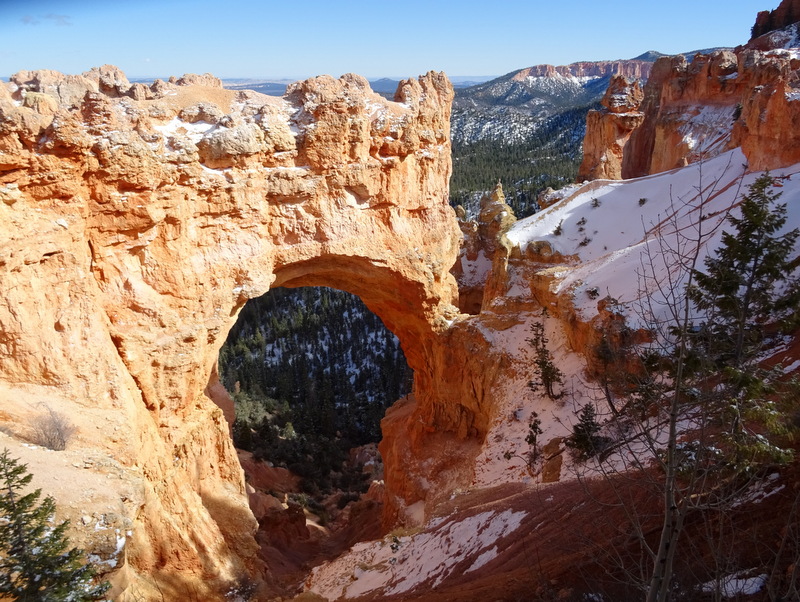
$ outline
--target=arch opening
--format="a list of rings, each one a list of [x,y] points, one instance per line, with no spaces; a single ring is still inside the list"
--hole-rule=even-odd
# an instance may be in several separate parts
[[[397,338],[355,294],[331,288],[329,287],[274,288],[244,305],[219,354],[219,378],[234,400],[236,418],[231,432],[250,486],[250,505],[260,524],[260,539],[285,557],[312,559],[323,540],[328,551],[379,534],[382,506],[378,492],[384,471],[377,445],[381,438],[380,423],[388,407],[411,392],[413,376]],[[286,529],[293,529],[297,537],[285,539]],[[349,519],[350,515],[358,516],[358,530]],[[299,505],[307,521],[300,521]]]

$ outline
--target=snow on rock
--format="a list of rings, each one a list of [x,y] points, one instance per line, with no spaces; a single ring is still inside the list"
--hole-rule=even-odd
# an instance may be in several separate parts
[[[492,265],[491,259],[487,258],[483,249],[480,249],[475,260],[470,261],[466,255],[462,254],[460,258],[463,275],[460,280],[461,286],[474,286],[483,285],[486,281],[488,275],[491,271]]]
[[[210,131],[216,127],[215,125],[204,121],[198,121],[191,123],[184,121],[177,117],[162,125],[153,125],[154,129],[160,132],[166,137],[174,137],[180,135],[184,135],[195,143],[201,139]]]
[[[708,593],[714,593],[718,591],[723,598],[729,599],[744,595],[745,596],[753,595],[761,591],[766,583],[768,578],[766,574],[761,574],[751,577],[742,577],[744,572],[739,573],[723,577],[718,581],[710,581],[702,585],[702,591]]]
[[[653,308],[663,311],[664,292],[640,277],[651,270],[662,276],[671,270],[680,289],[683,275],[675,273],[675,257],[664,257],[663,248],[675,246],[676,235],[689,236],[682,242],[690,243],[702,227],[698,265],[702,267],[705,256],[720,244],[722,232],[731,228],[725,217],[738,214],[741,197],[761,172],[747,173],[742,152],[736,149],[705,162],[651,176],[625,181],[595,181],[559,192],[552,205],[533,216],[515,222],[506,235],[515,247],[503,297],[490,301],[485,309],[502,312],[502,303],[514,297],[517,324],[504,329],[492,329],[490,320],[475,323],[496,351],[509,358],[515,366],[502,381],[493,385],[494,413],[481,451],[475,459],[472,487],[489,487],[513,482],[534,483],[569,479],[576,466],[559,439],[569,435],[579,409],[588,403],[595,403],[593,385],[582,377],[586,360],[572,349],[563,321],[533,303],[521,312],[533,281],[544,278],[550,292],[575,309],[582,321],[588,322],[598,315],[598,302],[609,296],[619,301],[612,307],[633,330],[645,326],[642,304],[653,300]],[[540,391],[532,391],[527,383],[536,376],[532,367],[532,350],[528,341],[532,322],[543,322],[554,362],[566,375],[563,387],[569,394],[558,401],[549,399]],[[800,164],[772,173],[778,179],[774,191],[783,193],[778,202],[787,204],[788,217],[784,232],[800,224]],[[550,445],[546,454],[532,460],[526,439],[534,410],[541,421],[540,447]],[[777,487],[768,482],[743,501],[754,502],[774,493]],[[552,256],[541,256],[535,253],[545,243],[552,248]],[[793,372],[800,363],[786,358],[787,372]],[[774,347],[771,357],[783,349]],[[547,466],[551,458],[559,463]]]
[[[648,297],[655,302],[663,299],[661,292],[643,282],[641,276],[653,270],[662,273],[674,268],[675,257],[664,253],[666,247],[673,247],[681,236],[681,244],[688,244],[700,234],[702,239],[698,266],[705,256],[720,244],[722,231],[728,227],[725,221],[729,212],[736,213],[739,199],[762,173],[746,172],[746,159],[739,148],[709,160],[667,172],[625,181],[596,181],[585,184],[543,211],[516,223],[507,234],[508,239],[523,250],[534,241],[547,241],[554,251],[574,260],[564,265],[555,282],[556,292],[571,294],[574,307],[587,319],[598,312],[596,296],[588,293],[595,289],[603,297],[609,295],[630,307],[636,302]],[[779,201],[788,205],[787,231],[800,222],[800,163],[772,173],[781,179],[776,190],[783,193]],[[651,269],[648,253],[653,257],[653,265]]]
[[[777,485],[780,475],[777,473],[773,473],[764,479],[756,482],[743,494],[741,498],[734,502],[733,507],[739,507],[746,504],[755,504],[760,503],[769,497],[780,492],[785,488],[785,484]]]
[[[800,360],[796,360],[789,365],[783,368],[784,375],[785,374],[790,374],[800,369]]]
[[[730,141],[731,133],[731,126],[735,112],[735,108],[727,106],[701,105],[686,111],[679,119],[684,122],[677,130],[684,136],[683,141],[691,152],[698,156],[715,156],[724,150]]]
[[[535,377],[531,365],[533,352],[527,340],[531,336],[530,325],[538,320],[544,324],[546,336],[549,340],[548,347],[561,370],[570,375],[580,374],[583,369],[583,359],[577,354],[570,350],[562,323],[554,317],[524,316],[524,322],[502,331],[492,333],[493,346],[520,361],[516,378],[508,378],[497,385],[495,417],[488,432],[485,445],[475,461],[473,487],[489,487],[511,482],[531,483],[538,479],[529,463],[530,445],[526,442],[530,421],[535,410],[542,420],[543,431],[539,437],[541,444],[569,434],[570,426],[575,419],[575,409],[582,406],[585,387],[569,378],[564,387],[572,392],[574,403],[565,404],[559,401],[549,400],[543,392],[529,390],[528,381]]]
[[[305,589],[332,600],[350,599],[365,595],[384,597],[403,594],[422,586],[428,589],[438,586],[460,567],[466,571],[475,570],[488,563],[497,555],[503,539],[519,528],[527,513],[507,510],[501,512],[487,511],[462,519],[451,517],[429,522],[428,530],[409,536],[387,536],[384,540],[359,543],[338,559],[315,568],[305,585]]]

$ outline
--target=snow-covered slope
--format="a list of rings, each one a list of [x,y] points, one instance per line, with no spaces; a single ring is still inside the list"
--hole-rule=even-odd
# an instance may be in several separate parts
[[[518,555],[513,544],[533,535],[543,525],[560,524],[585,503],[573,501],[586,495],[583,484],[577,485],[575,465],[569,454],[559,452],[560,484],[544,484],[540,463],[533,472],[528,465],[528,426],[535,413],[541,420],[540,443],[549,443],[569,434],[578,410],[596,395],[596,387],[584,377],[585,358],[570,348],[564,322],[533,301],[530,271],[510,269],[508,290],[478,316],[467,318],[498,351],[514,362],[494,388],[495,415],[475,464],[472,486],[467,490],[454,492],[449,513],[431,517],[417,530],[410,533],[359,544],[338,559],[315,569],[305,588],[330,599],[426,599],[423,593],[456,582],[485,579],[487,574],[502,575]],[[637,319],[636,302],[643,297],[657,301],[658,290],[641,290],[639,274],[651,268],[662,275],[674,270],[663,250],[676,244],[676,235],[687,244],[701,235],[700,260],[718,246],[727,215],[737,213],[742,194],[762,173],[748,173],[740,149],[725,153],[709,161],[656,175],[625,181],[596,181],[562,191],[562,199],[540,213],[517,222],[506,235],[527,262],[526,248],[546,242],[564,261],[539,265],[552,284],[551,293],[570,299],[577,313],[587,321],[598,313],[597,300],[608,295],[619,300],[618,308],[633,325]],[[555,362],[564,373],[565,398],[551,400],[527,387],[531,376],[530,325],[542,322]],[[559,501],[562,490],[576,484],[572,505],[539,519],[517,506],[476,503],[486,492],[521,486],[536,513]],[[772,174],[778,178],[776,188],[788,209],[787,230],[800,225],[800,163]],[[775,349],[776,358],[796,370],[800,362],[790,363],[786,349]],[[766,486],[776,493],[783,485],[771,481]],[[481,510],[458,511],[469,506],[467,500]],[[479,599],[473,591],[462,599]]]
[[[738,203],[749,185],[763,173],[746,171],[742,152],[737,148],[710,161],[659,174],[625,181],[595,181],[561,190],[562,200],[533,216],[517,221],[506,235],[513,245],[518,245],[524,258],[527,247],[547,242],[554,252],[564,256],[563,262],[541,265],[540,273],[551,281],[550,290],[555,295],[567,298],[581,320],[587,323],[598,314],[598,302],[608,296],[618,301],[613,310],[624,316],[629,328],[642,327],[642,303],[649,309],[666,309],[663,297],[668,291],[658,288],[652,276],[674,275],[673,287],[681,288],[684,275],[678,268],[670,249],[691,250],[698,235],[701,240],[697,265],[702,267],[705,256],[719,246],[727,215],[738,216]],[[563,321],[539,311],[523,315],[515,326],[499,331],[484,329],[493,346],[519,361],[517,376],[498,384],[496,417],[475,467],[475,486],[491,486],[515,481],[536,482],[529,473],[524,457],[529,447],[525,440],[533,410],[542,417],[542,443],[569,434],[577,411],[597,395],[596,386],[583,377],[584,358],[569,346]],[[542,395],[532,395],[526,384],[531,376],[530,323],[543,322],[556,365],[564,372],[569,403],[555,402]],[[788,205],[784,231],[800,226],[800,163],[772,174],[780,178],[774,191],[782,193],[779,202]],[[504,304],[522,308],[531,303],[530,272],[511,270],[507,293],[490,308],[502,313]],[[782,348],[776,348],[774,360],[798,367]],[[570,478],[571,460],[565,455],[561,479]]]
[[[560,191],[562,200],[539,213],[516,223],[507,236],[523,250],[533,241],[547,241],[554,250],[573,259],[559,267],[555,281],[556,292],[570,291],[574,306],[588,319],[597,311],[597,293],[601,297],[609,295],[627,306],[644,295],[651,297],[660,294],[651,288],[640,290],[641,277],[649,255],[656,262],[655,270],[661,274],[672,267],[675,257],[663,252],[677,244],[691,245],[693,240],[700,238],[699,266],[707,253],[718,246],[728,212],[736,214],[739,197],[762,173],[747,173],[744,155],[737,148],[706,162],[697,163],[677,170],[625,181],[595,181]],[[788,205],[787,230],[800,225],[800,164],[772,173],[779,178],[777,191],[783,193],[779,201]],[[560,224],[561,234],[555,233]]]

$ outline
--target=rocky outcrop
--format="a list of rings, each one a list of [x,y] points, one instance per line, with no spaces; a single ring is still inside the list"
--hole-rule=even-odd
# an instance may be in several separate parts
[[[800,162],[800,142],[796,136],[800,123],[800,59],[780,53],[774,58],[764,58],[755,51],[749,50],[741,54],[741,61],[764,73],[764,77],[756,78],[753,87],[743,96],[741,113],[733,128],[730,147],[741,146],[752,170],[773,170]]]
[[[644,115],[639,109],[643,96],[641,85],[638,79],[632,80],[620,75],[613,77],[601,102],[603,108],[599,110],[590,110],[587,116],[587,125],[584,146],[583,160],[579,169],[579,179],[620,179],[622,175],[622,162],[631,133],[643,123]]]
[[[31,400],[46,402],[71,417],[78,429],[76,449],[103,450],[121,467],[119,479],[136,474],[137,490],[117,511],[130,533],[112,559],[117,599],[215,599],[245,577],[258,578],[261,569],[245,485],[223,413],[211,398],[230,403],[216,380],[216,355],[244,302],[275,286],[326,285],[356,293],[400,339],[410,366],[416,371],[415,404],[401,428],[411,432],[416,454],[430,433],[456,440],[485,432],[486,412],[475,399],[458,400],[464,386],[456,373],[444,378],[448,326],[457,316],[457,289],[449,270],[457,255],[460,235],[446,196],[450,171],[449,120],[453,89],[441,73],[401,82],[394,103],[379,97],[360,76],[319,77],[292,85],[283,99],[222,89],[212,76],[192,76],[132,86],[118,69],[107,66],[76,77],[43,70],[18,74],[0,88],[0,245],[0,384],[3,394],[2,426],[19,441],[37,406]],[[387,495],[402,505],[425,497],[425,486],[399,491],[410,477],[401,457],[384,456],[393,471],[386,478]],[[43,480],[45,493],[55,489],[54,481]],[[422,474],[437,467],[418,462]]]
[[[631,79],[637,79],[646,80],[649,76],[653,63],[648,61],[638,60],[631,60],[580,62],[562,66],[555,66],[546,64],[533,66],[519,71],[514,74],[512,79],[516,81],[523,81],[529,77],[606,77],[618,75]]]
[[[457,210],[459,224],[464,238],[459,259],[451,270],[458,283],[459,295],[459,307],[463,313],[474,314],[479,313],[483,302],[485,288],[496,266],[500,279],[505,279],[504,261],[494,261],[499,254],[507,257],[511,246],[505,237],[505,233],[516,221],[513,209],[506,203],[501,183],[498,183],[491,194],[486,194],[481,198],[479,213],[475,219],[469,219],[461,206]]]
[[[790,25],[800,21],[800,0],[782,0],[781,4],[774,10],[770,11],[762,11],[757,14],[756,20],[751,32],[751,41],[757,38],[774,31],[783,29]]]
[[[794,133],[800,119],[800,62],[793,51],[779,50],[763,52],[742,46],[734,52],[725,50],[706,55],[696,55],[690,63],[682,56],[660,58],[656,63],[645,87],[638,111],[644,116],[625,142],[626,133],[619,137],[615,119],[608,114],[596,114],[589,118],[586,137],[587,158],[581,172],[584,177],[615,177],[630,178],[657,173],[716,156],[722,152],[741,146],[752,168],[756,170],[780,168],[800,161],[800,150]],[[622,147],[622,168],[603,166],[603,157],[613,165]]]

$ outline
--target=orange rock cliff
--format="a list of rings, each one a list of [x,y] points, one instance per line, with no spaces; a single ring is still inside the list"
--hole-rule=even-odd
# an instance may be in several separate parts
[[[397,334],[415,375],[414,395],[388,413],[382,450],[386,464],[386,524],[408,519],[408,511],[469,477],[463,441],[485,434],[489,411],[482,404],[487,372],[480,352],[464,357],[447,352],[455,339],[476,336],[448,326],[458,318],[456,282],[449,272],[459,250],[460,231],[447,199],[450,164],[449,121],[453,89],[443,73],[401,82],[394,103],[381,98],[359,76],[319,77],[292,85],[283,98],[223,90],[216,77],[191,75],[147,85],[130,83],[119,69],[107,66],[77,76],[48,71],[20,72],[0,87],[0,297],[0,381],[2,440],[30,466],[44,492],[55,495],[62,513],[73,520],[76,540],[108,565],[118,599],[182,599],[188,593],[211,601],[243,578],[258,579],[263,572],[253,535],[257,525],[246,503],[245,484],[223,413],[233,409],[216,376],[216,355],[244,302],[276,286],[325,285],[355,293]],[[79,430],[64,453],[20,445],[45,405],[69,416]],[[444,474],[436,492],[424,477]]]
[[[269,570],[260,559],[242,471],[229,435],[232,404],[216,374],[217,353],[245,302],[277,286],[327,285],[357,294],[399,338],[415,377],[413,394],[391,407],[382,423],[385,470],[384,525],[417,524],[459,488],[499,482],[508,472],[506,429],[510,423],[523,441],[527,425],[516,417],[528,378],[523,332],[532,320],[546,321],[561,355],[583,370],[573,352],[595,346],[599,331],[619,331],[621,318],[601,302],[591,323],[579,320],[568,291],[559,294],[552,285],[572,260],[543,239],[519,247],[506,236],[514,222],[499,187],[483,201],[477,221],[458,220],[447,203],[450,162],[449,121],[453,89],[443,74],[402,82],[393,102],[379,97],[360,76],[319,77],[292,85],[282,99],[223,89],[215,77],[191,75],[147,85],[130,83],[117,68],[106,66],[78,76],[46,71],[20,72],[0,87],[0,385],[0,443],[29,464],[37,486],[56,498],[61,515],[72,519],[74,539],[107,567],[117,600],[218,600],[244,580],[260,582],[263,600],[273,593]],[[799,162],[797,57],[777,46],[782,36],[766,34],[744,47],[686,61],[683,57],[661,58],[644,88],[621,75],[612,81],[601,111],[589,117],[582,174],[588,178],[618,178],[668,170],[740,145],[754,171]],[[35,419],[48,407],[68,415],[78,429],[65,452],[24,445]],[[562,455],[548,452],[541,481],[560,479]],[[562,446],[553,428],[543,448]]]
[[[514,75],[513,80],[523,80],[528,77],[600,77],[618,74],[630,78],[647,79],[653,64],[646,60],[632,60],[579,62],[561,66],[546,65],[538,65],[520,70]]]
[[[800,162],[800,144],[795,134],[800,124],[800,62],[794,51],[774,47],[786,43],[785,36],[769,34],[733,51],[723,50],[707,55],[698,55],[690,62],[682,56],[660,58],[655,64],[642,93],[637,90],[637,84],[619,77],[614,79],[603,101],[604,108],[589,113],[584,148],[584,157],[579,177],[583,179],[615,179],[636,177],[661,172],[713,157],[726,150],[741,147],[752,170],[774,169]]]

